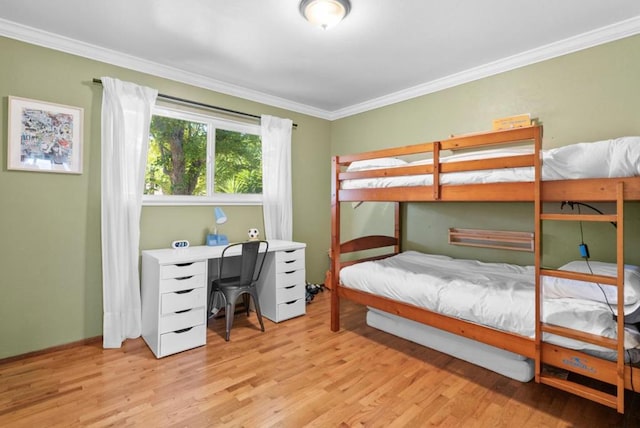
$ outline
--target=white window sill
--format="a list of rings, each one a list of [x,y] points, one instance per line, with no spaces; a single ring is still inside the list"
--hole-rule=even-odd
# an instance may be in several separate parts
[[[200,206],[223,205],[262,205],[262,195],[239,195],[218,195],[214,197],[194,196],[143,196],[142,203],[143,206]]]

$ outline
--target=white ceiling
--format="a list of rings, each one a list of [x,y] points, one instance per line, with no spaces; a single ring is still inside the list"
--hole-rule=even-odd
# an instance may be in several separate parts
[[[414,0],[351,0],[352,11],[342,23],[327,31],[311,26],[298,13],[298,0],[0,0],[0,35],[22,40],[257,101],[328,119],[339,118],[613,40],[640,33],[640,0],[454,0],[442,1]]]

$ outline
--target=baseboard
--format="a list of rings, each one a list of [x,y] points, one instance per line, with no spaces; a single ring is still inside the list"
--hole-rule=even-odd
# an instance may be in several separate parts
[[[27,353],[0,359],[0,364],[8,363],[11,362],[36,356],[38,356],[80,346],[93,344],[98,342],[102,342],[104,336],[95,336],[97,337],[88,338],[77,341],[48,348]]]

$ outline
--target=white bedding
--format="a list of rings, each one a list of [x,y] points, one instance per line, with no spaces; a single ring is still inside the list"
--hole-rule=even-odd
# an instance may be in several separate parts
[[[340,281],[344,286],[397,300],[450,316],[529,337],[535,337],[535,319],[534,304],[535,300],[534,267],[456,259],[440,255],[429,255],[413,251],[408,251],[383,260],[356,264],[340,270]],[[616,338],[616,326],[611,310],[605,303],[568,298],[544,298],[542,315],[543,321],[584,331],[590,333],[612,338]],[[604,351],[601,347],[546,334],[543,340],[573,349]],[[625,348],[640,348],[640,338],[637,332],[625,334]],[[636,310],[640,302],[625,306],[625,310],[631,312]]]
[[[640,137],[634,136],[588,143],[579,143],[543,151],[542,180],[552,180],[592,178],[628,177],[640,175]],[[532,167],[524,167],[447,173],[440,175],[440,183],[444,185],[493,183],[502,182],[534,182],[534,172]],[[350,180],[345,180],[342,184],[342,189],[352,189],[432,185],[434,177],[430,174]],[[531,148],[511,148],[486,150],[441,157],[441,163],[521,155],[534,153]],[[432,164],[432,158],[408,163],[394,158],[385,158],[354,162],[349,166],[348,171],[359,171],[373,169],[426,164]]]

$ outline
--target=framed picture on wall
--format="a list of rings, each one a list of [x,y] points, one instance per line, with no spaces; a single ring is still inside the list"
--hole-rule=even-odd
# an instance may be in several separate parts
[[[15,170],[78,174],[82,174],[82,139],[83,109],[81,108],[16,97],[9,96],[8,131],[8,146],[7,169]]]

